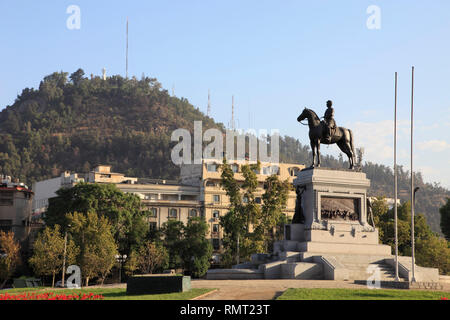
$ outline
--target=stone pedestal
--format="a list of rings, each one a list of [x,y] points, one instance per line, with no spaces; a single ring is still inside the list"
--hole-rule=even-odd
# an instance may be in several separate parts
[[[347,170],[338,170],[315,168],[300,171],[293,183],[295,188],[301,188],[301,205],[303,209],[304,224],[299,224],[287,226],[286,234],[290,236],[286,240],[299,242],[297,247],[299,252],[361,254],[391,255],[391,247],[379,244],[378,230],[372,226],[368,224],[367,191],[370,186],[370,182],[366,177],[365,173]]]

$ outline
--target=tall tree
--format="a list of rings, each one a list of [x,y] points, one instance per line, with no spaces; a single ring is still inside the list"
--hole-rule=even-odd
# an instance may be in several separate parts
[[[206,237],[208,230],[208,226],[204,218],[200,217],[193,217],[195,218],[190,218],[187,224],[184,228],[183,239],[181,242],[181,256],[183,263],[183,269],[195,277],[201,277],[206,273],[210,265],[213,250],[211,242]]]
[[[20,262],[20,244],[14,238],[14,233],[10,232],[6,233],[0,230],[0,290],[4,287],[6,283],[14,273],[17,267]]]
[[[87,287],[91,278],[99,277],[102,284],[116,262],[117,246],[111,232],[111,225],[106,217],[99,216],[94,212],[90,212],[86,214],[76,212],[67,214],[67,219],[70,226],[69,231],[80,250],[77,260]]]
[[[162,228],[161,233],[163,237],[164,246],[165,246],[168,252],[169,258],[169,267],[174,269],[178,268],[182,266],[181,251],[181,244],[183,236],[183,232],[184,224],[180,221],[173,220],[169,220],[163,224]]]
[[[277,175],[270,175],[265,182],[265,191],[262,197],[263,202],[262,207],[262,213],[257,226],[257,231],[262,234],[265,244],[265,251],[268,253],[270,244],[275,240],[272,236],[276,227],[285,220],[285,216],[282,210],[286,208],[289,190],[291,190],[291,186],[288,181],[280,181]]]
[[[61,234],[60,225],[56,225],[53,227],[47,227],[41,231],[36,240],[33,247],[33,254],[29,261],[29,262],[36,274],[41,275],[52,275],[52,287],[54,287],[56,274],[66,271],[62,270],[64,255],[64,250],[65,242],[64,238]],[[66,266],[75,263],[79,250],[72,239],[68,239],[66,250]]]

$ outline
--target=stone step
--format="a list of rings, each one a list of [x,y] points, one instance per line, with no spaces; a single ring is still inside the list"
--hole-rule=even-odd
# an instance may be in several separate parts
[[[357,244],[337,243],[330,243],[308,242],[302,242],[298,243],[297,250],[300,250],[302,252],[308,252],[321,253],[327,255],[341,255],[343,256],[348,255],[387,256],[391,256],[391,247],[386,245]]]
[[[281,265],[281,278],[286,279],[291,279],[312,280],[319,280],[323,279],[323,268],[322,264],[318,263],[313,263],[297,262],[295,263],[287,263]]]

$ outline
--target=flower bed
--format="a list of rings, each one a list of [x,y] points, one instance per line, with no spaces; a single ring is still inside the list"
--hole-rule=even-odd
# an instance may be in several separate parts
[[[94,295],[93,293],[85,294],[87,293],[79,294],[56,294],[53,292],[45,292],[41,293],[35,292],[23,292],[25,293],[13,294],[6,293],[4,294],[0,294],[0,301],[11,300],[102,300],[104,299],[103,295],[97,295],[99,294]]]

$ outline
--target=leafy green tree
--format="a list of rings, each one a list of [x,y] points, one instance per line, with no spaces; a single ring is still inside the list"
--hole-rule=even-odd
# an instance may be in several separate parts
[[[147,274],[151,274],[158,270],[162,270],[167,267],[169,258],[167,250],[161,244],[148,241],[136,250],[132,252],[125,265],[125,269],[128,275],[133,274],[137,269],[140,273]]]
[[[181,221],[173,220],[169,220],[162,225],[161,232],[163,239],[164,247],[166,248],[169,256],[169,268],[176,269],[182,266],[181,251],[181,245],[183,237],[183,231],[184,225]]]
[[[56,225],[53,227],[47,227],[41,231],[36,240],[33,247],[33,254],[29,261],[29,262],[36,274],[41,275],[52,275],[52,287],[54,287],[56,274],[65,271],[62,270],[64,255],[64,245],[65,241],[63,236],[61,234],[60,225]],[[79,250],[72,239],[68,239],[66,249],[66,264],[67,266],[75,263]]]
[[[417,214],[414,219],[415,251],[416,263],[421,266],[439,268],[440,272],[444,274],[450,273],[450,249],[448,241],[439,237],[439,235],[433,232],[428,224],[425,216],[421,214]],[[387,210],[385,199],[380,198],[372,204],[374,211],[374,217],[379,217],[379,222],[377,226],[379,229],[381,242],[391,246],[393,251],[395,247],[394,209]],[[399,254],[403,256],[411,256],[411,206],[409,202],[405,202],[398,206],[398,242]]]
[[[274,239],[273,235],[276,227],[281,224],[286,223],[286,217],[283,211],[286,207],[289,191],[291,187],[288,181],[280,181],[277,175],[270,175],[265,182],[265,191],[262,197],[263,202],[262,207],[261,217],[258,222],[256,230],[262,234],[265,244],[265,251],[269,253],[272,242],[279,239]]]
[[[441,218],[440,221],[440,226],[443,233],[449,242],[450,240],[450,198],[447,198],[447,203],[439,209]]]
[[[0,288],[1,290],[14,273],[21,260],[20,259],[20,244],[14,238],[14,233],[10,232],[6,233],[0,230]]]
[[[416,242],[415,246],[416,250],[415,251],[416,263],[424,267],[429,267],[438,268],[440,273],[450,275],[450,247],[448,242],[444,239],[437,236],[433,236],[424,239],[420,237]]]
[[[230,200],[230,206],[229,211],[225,216],[221,217],[220,223],[224,231],[224,235],[223,242],[225,250],[223,257],[224,263],[229,265],[234,263],[238,252],[238,247],[237,243],[239,242],[239,257],[248,260],[252,254],[256,253],[267,252],[273,239],[274,229],[286,219],[282,212],[286,205],[290,184],[286,181],[280,181],[276,175],[269,176],[265,182],[266,190],[262,197],[263,201],[263,205],[256,202],[256,193],[258,185],[257,174],[260,170],[260,163],[240,166],[245,181],[240,186],[234,177],[234,173],[230,165],[225,160],[221,166],[221,186],[225,191]]]
[[[67,219],[69,226],[69,232],[72,235],[76,245],[80,248],[80,252],[77,258],[78,265],[80,266],[85,281],[87,287],[91,278],[99,277],[102,283],[116,262],[117,246],[112,235],[110,223],[106,217],[99,216],[94,212],[89,212],[86,214],[75,212],[67,214]]]
[[[50,199],[48,208],[44,219],[47,225],[52,226],[56,224],[63,225],[68,225],[66,213],[77,212],[86,214],[91,212],[95,212],[101,217],[106,217],[111,222],[112,228],[112,232],[121,253],[129,255],[133,247],[137,247],[145,240],[148,230],[148,224],[146,221],[146,212],[141,210],[141,203],[139,197],[133,194],[125,194],[113,184],[94,184],[80,183],[71,188],[63,188],[57,191],[58,197]]]
[[[223,239],[224,253],[222,257],[223,263],[229,265],[236,263],[238,254],[239,258],[248,258],[248,243],[244,239],[249,236],[250,222],[256,218],[252,215],[251,208],[253,208],[253,197],[247,189],[245,197],[241,192],[241,187],[234,177],[234,172],[225,158],[221,167],[221,180],[220,185],[225,190],[230,202],[228,213],[224,216],[220,217],[220,224],[224,232]],[[247,178],[254,178],[248,167],[243,167],[240,168]],[[253,189],[254,181],[250,182],[246,182],[245,186]],[[249,206],[247,209],[244,201],[244,197]]]
[[[183,229],[183,239],[181,242],[181,258],[183,262],[183,269],[195,277],[201,277],[206,273],[210,265],[213,250],[211,242],[206,237],[208,230],[208,226],[204,218],[198,217],[190,218],[187,225]]]

